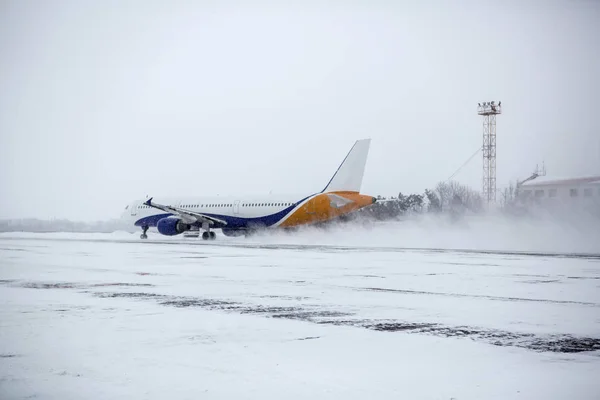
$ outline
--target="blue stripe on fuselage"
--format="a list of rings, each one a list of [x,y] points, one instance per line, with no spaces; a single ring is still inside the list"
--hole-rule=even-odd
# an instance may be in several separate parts
[[[201,213],[207,216],[212,217],[226,221],[227,225],[215,223],[211,228],[221,228],[226,227],[229,229],[245,229],[272,226],[284,217],[300,203],[304,200],[301,201],[283,210],[276,213],[264,216],[247,218],[209,213]],[[174,215],[169,213],[164,213],[162,214],[157,214],[142,218],[136,221],[134,225],[137,226],[143,226],[156,227],[157,223],[160,219]],[[199,222],[193,225],[201,225]]]

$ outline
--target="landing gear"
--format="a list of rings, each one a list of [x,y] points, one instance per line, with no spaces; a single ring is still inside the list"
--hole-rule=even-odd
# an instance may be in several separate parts
[[[206,231],[202,233],[202,239],[205,240],[215,240],[216,236],[215,232],[211,231]]]
[[[213,240],[216,238],[216,234],[212,231],[211,232],[210,226],[211,224],[207,222],[205,222],[202,224],[202,228],[204,231],[202,234],[202,239],[205,240]]]
[[[140,236],[141,239],[147,239],[147,232],[149,228],[148,226],[142,226],[143,231],[141,235]]]

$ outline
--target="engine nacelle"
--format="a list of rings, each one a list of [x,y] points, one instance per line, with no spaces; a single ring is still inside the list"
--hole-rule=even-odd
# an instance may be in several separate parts
[[[157,223],[157,230],[163,235],[171,236],[180,234],[191,229],[190,225],[183,222],[179,219],[175,218],[167,218],[169,217],[160,219]]]

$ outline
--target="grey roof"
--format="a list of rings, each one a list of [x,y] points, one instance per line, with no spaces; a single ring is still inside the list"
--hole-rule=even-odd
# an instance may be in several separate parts
[[[541,186],[562,185],[600,184],[600,175],[596,175],[594,176],[574,177],[566,178],[562,178],[547,176],[540,176],[524,183],[520,186],[527,187]]]

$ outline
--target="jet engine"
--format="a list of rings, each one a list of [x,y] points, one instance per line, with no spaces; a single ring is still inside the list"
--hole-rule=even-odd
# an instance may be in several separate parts
[[[190,230],[191,226],[185,223],[181,220],[177,218],[167,218],[169,217],[160,219],[157,223],[157,230],[163,235],[171,236],[180,234],[186,231]]]

